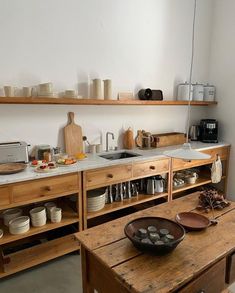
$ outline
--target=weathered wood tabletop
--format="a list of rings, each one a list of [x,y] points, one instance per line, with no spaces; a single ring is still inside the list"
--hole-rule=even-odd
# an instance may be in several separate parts
[[[106,292],[173,292],[180,288],[198,275],[207,268],[234,250],[235,246],[235,204],[233,201],[230,206],[221,211],[215,211],[215,216],[218,220],[218,224],[201,231],[187,233],[185,238],[177,247],[173,252],[163,256],[154,256],[143,253],[134,248],[131,242],[125,236],[124,231],[124,227],[129,221],[139,217],[150,216],[164,217],[170,219],[175,219],[176,214],[184,211],[194,211],[197,205],[199,193],[195,193],[176,200],[147,209],[78,233],[77,237],[81,243],[82,247],[83,277],[83,284],[84,292],[93,292],[94,288],[102,288],[102,284],[105,284]],[[212,218],[212,213],[205,214],[208,218]]]

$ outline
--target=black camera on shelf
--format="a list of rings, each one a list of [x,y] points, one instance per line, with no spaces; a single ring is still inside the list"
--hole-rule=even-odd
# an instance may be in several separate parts
[[[163,100],[163,94],[161,90],[153,90],[149,88],[145,89],[141,89],[138,93],[138,96],[140,100]]]

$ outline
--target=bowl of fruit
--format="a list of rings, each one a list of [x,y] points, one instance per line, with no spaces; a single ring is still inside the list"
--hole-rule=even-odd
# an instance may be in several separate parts
[[[77,162],[77,160],[73,158],[59,158],[57,161],[58,166],[63,166],[61,167],[68,166],[78,163]]]

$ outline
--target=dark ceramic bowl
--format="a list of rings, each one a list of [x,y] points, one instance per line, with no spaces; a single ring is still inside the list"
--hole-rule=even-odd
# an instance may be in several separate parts
[[[144,217],[133,220],[126,225],[124,229],[125,234],[132,242],[135,247],[140,250],[146,252],[154,253],[159,255],[167,253],[175,249],[180,242],[184,239],[185,235],[185,231],[183,227],[177,223],[171,220],[165,218],[157,217]],[[160,245],[153,244],[143,243],[135,237],[135,236],[140,228],[145,228],[146,230],[148,226],[155,226],[158,230],[163,229],[167,229],[171,235],[173,235],[175,239],[171,242]]]

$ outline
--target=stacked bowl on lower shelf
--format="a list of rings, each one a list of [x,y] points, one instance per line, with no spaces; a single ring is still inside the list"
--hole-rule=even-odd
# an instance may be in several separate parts
[[[23,210],[18,208],[7,209],[0,214],[0,218],[2,216],[4,225],[9,228],[9,233],[14,235],[26,233],[30,228],[30,222],[33,227],[41,227],[47,224],[47,218],[53,223],[60,223],[62,219],[62,209],[57,207],[55,202],[48,202],[41,206],[33,208],[29,211],[30,218],[29,216],[23,216]],[[3,237],[3,229],[0,229],[0,238]]]
[[[22,216],[11,220],[9,223],[9,232],[14,235],[26,233],[30,228],[30,218],[27,216]]]
[[[106,193],[104,190],[105,189],[97,189],[95,190],[89,191],[87,195],[87,210],[88,212],[92,212],[97,211],[103,209],[105,205],[105,201]]]
[[[22,216],[23,211],[21,211],[23,210],[18,208],[14,208],[12,209],[8,209],[3,212],[2,215],[4,223],[4,225],[9,226],[9,222],[14,219],[18,217]]]
[[[37,207],[30,210],[30,215],[33,228],[34,227],[40,227],[45,225],[47,220],[46,212],[46,208],[44,207]]]

